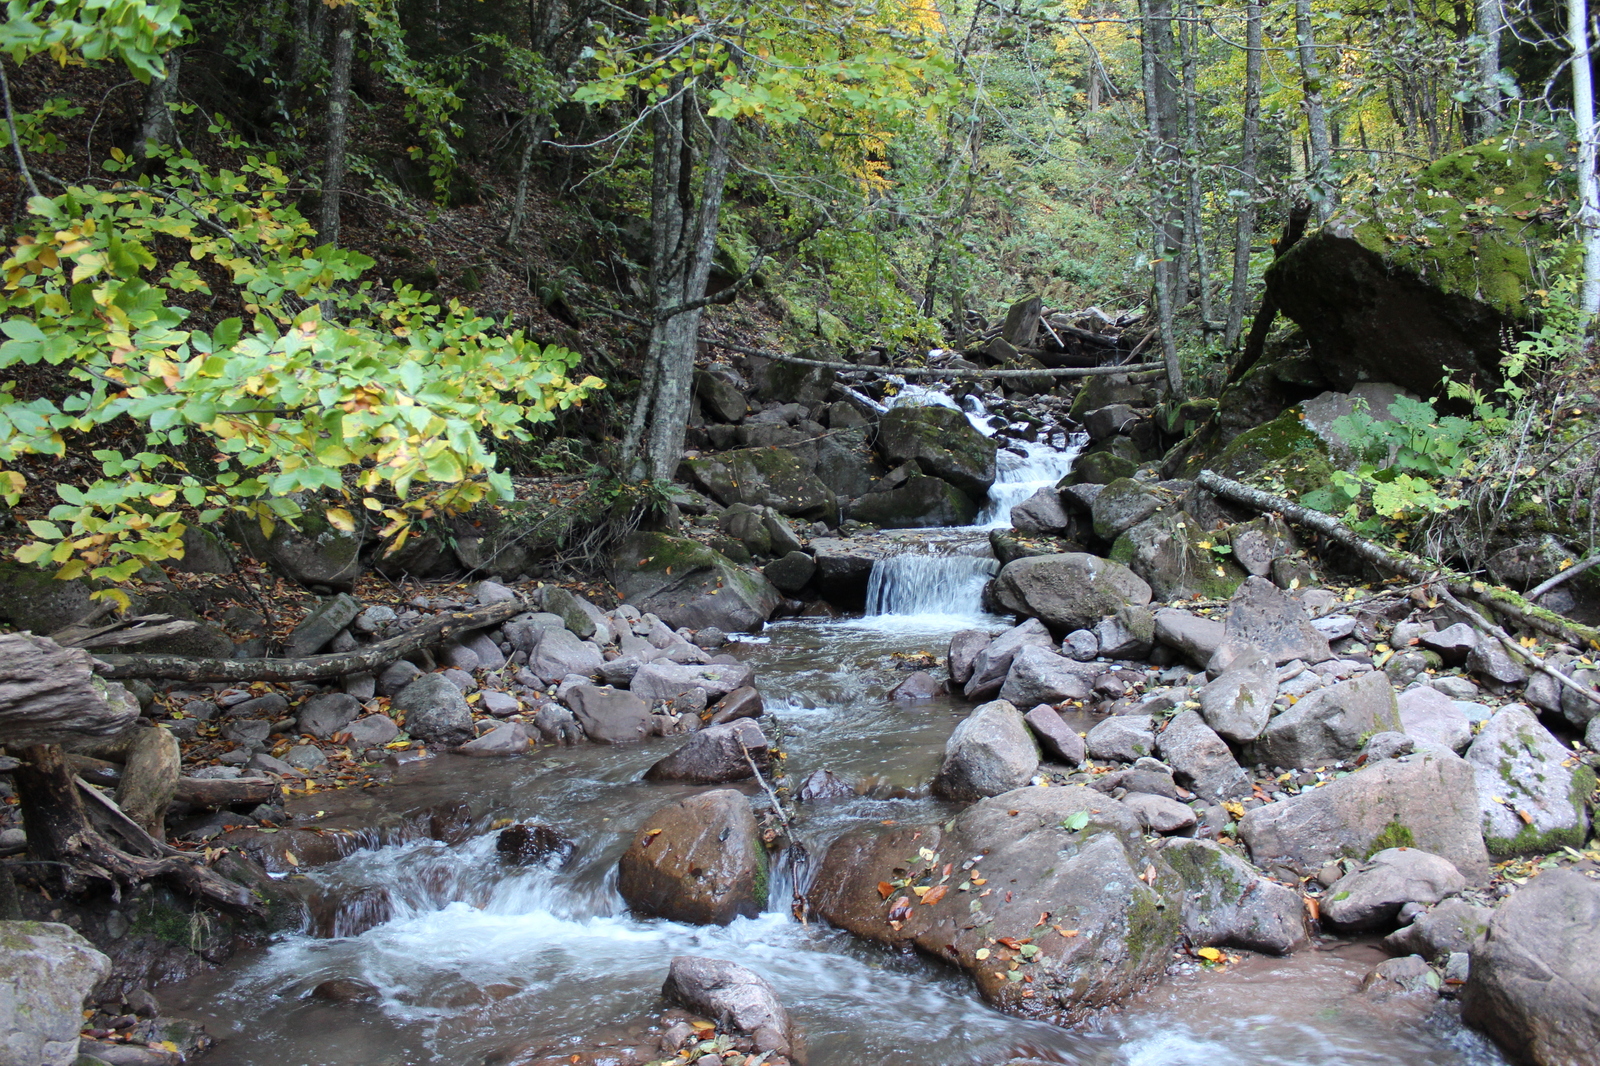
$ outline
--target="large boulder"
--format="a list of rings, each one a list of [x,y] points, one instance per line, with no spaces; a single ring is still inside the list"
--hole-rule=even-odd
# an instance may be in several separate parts
[[[915,460],[922,472],[949,482],[976,500],[984,500],[996,476],[997,443],[978,431],[962,412],[944,406],[926,405],[900,405],[884,414],[879,424],[877,444],[879,450],[892,466]]]
[[[1202,529],[1198,523],[1175,506],[1156,513],[1123,532],[1112,547],[1110,559],[1127,567],[1149,584],[1155,599],[1166,601],[1187,600],[1197,596],[1206,599],[1227,599],[1247,576],[1227,555],[1212,551],[1221,544]]]
[[[1226,671],[1202,688],[1198,694],[1202,714],[1207,724],[1221,736],[1232,743],[1246,743],[1258,738],[1269,722],[1278,688],[1275,667],[1263,660],[1257,659]]]
[[[1030,787],[1011,791],[969,806],[949,825],[863,826],[844,835],[827,850],[809,896],[821,917],[855,934],[894,947],[911,947],[969,972],[986,1001],[1007,1012],[1070,1024],[1137,991],[1164,971],[1181,926],[1180,880],[1143,838],[1139,819],[1120,802],[1085,787]],[[958,867],[946,877],[946,863]]]
[[[593,742],[603,744],[626,743],[643,739],[651,733],[652,716],[649,705],[635,694],[605,686],[575,685],[566,692],[565,701],[586,736]]]
[[[72,1066],[79,1058],[79,1032],[84,1026],[85,997],[111,972],[111,961],[68,925],[28,921],[0,921],[0,1063],[4,1066]]]
[[[1315,874],[1330,861],[1349,857],[1362,860],[1389,847],[1416,847],[1448,860],[1471,881],[1486,877],[1490,865],[1482,837],[1472,770],[1461,758],[1444,751],[1429,751],[1382,761],[1298,795],[1250,810],[1239,822],[1239,832],[1258,867],[1282,868],[1304,877]]]
[[[1410,903],[1430,905],[1466,888],[1466,880],[1453,864],[1440,857],[1415,848],[1400,847],[1379,851],[1366,863],[1333,883],[1325,893],[1321,908],[1322,916],[1335,926],[1349,930],[1363,930],[1392,925],[1401,908]]]
[[[1184,933],[1195,946],[1229,946],[1279,955],[1287,954],[1309,937],[1305,908],[1298,892],[1261,875],[1249,863],[1214,841],[1177,837],[1164,840],[1158,846],[1163,857],[1185,884],[1182,909]]]
[[[460,690],[440,672],[423,675],[410,683],[393,698],[391,709],[401,713],[404,730],[414,739],[443,746],[460,745],[474,740],[476,735],[470,710]]]
[[[740,503],[772,508],[782,514],[836,524],[838,517],[836,496],[816,476],[800,456],[786,448],[754,447],[683,460],[682,467],[694,483],[725,506]]]
[[[1540,1066],[1592,1066],[1600,1040],[1600,884],[1575,871],[1553,870],[1542,874],[1518,890],[1497,909],[1481,944],[1472,952],[1470,975],[1462,992],[1463,1020],[1491,1035],[1517,1062]]]
[[[967,525],[974,521],[980,509],[972,497],[956,486],[940,478],[913,471],[895,487],[870,492],[860,497],[849,507],[849,518],[886,528],[923,528]]]
[[[1368,736],[1378,732],[1401,732],[1397,697],[1385,672],[1371,671],[1342,682],[1313,691],[1272,719],[1254,748],[1260,761],[1283,767],[1305,767],[1355,757]]]
[[[333,527],[319,510],[306,510],[294,519],[294,524],[280,519],[266,530],[254,515],[240,516],[229,523],[228,531],[252,557],[265,563],[285,578],[314,590],[350,591],[361,571],[361,531],[347,532]]]
[[[565,628],[548,628],[541,631],[541,635],[529,658],[528,667],[545,684],[556,684],[569,675],[592,677],[599,673],[605,662],[604,656],[598,646],[582,639]]]
[[[1579,848],[1589,837],[1588,798],[1596,784],[1594,769],[1576,762],[1571,751],[1552,735],[1525,704],[1509,704],[1494,714],[1468,748],[1465,757],[1475,772],[1475,793],[1482,815],[1483,834],[1492,855],[1505,856],[1553,851],[1564,845]]]
[[[763,575],[745,570],[724,555],[694,541],[653,532],[636,532],[625,539],[614,560],[613,581],[624,601],[647,613],[654,613],[671,627],[697,629],[713,627],[729,632],[758,631],[782,601],[781,595]]]
[[[1331,657],[1328,639],[1315,628],[1301,603],[1261,577],[1251,576],[1242,583],[1231,598],[1225,619],[1225,640],[1237,640],[1257,648],[1279,664],[1300,660],[1310,663],[1321,662]]]
[[[1030,646],[1022,649],[1014,659],[999,694],[1001,699],[1009,701],[1019,707],[1058,703],[1068,699],[1087,699],[1092,693],[1092,678],[1103,670],[1103,664],[1089,665],[1065,658],[1050,649]]]
[[[1108,542],[1115,541],[1124,531],[1144,521],[1170,501],[1170,494],[1155,486],[1129,478],[1121,478],[1106,484],[1093,500],[1091,506],[1095,535]]]
[[[993,697],[1006,680],[1016,657],[1029,647],[1049,651],[1056,645],[1045,625],[1037,619],[1030,618],[978,645],[974,638],[965,640],[960,656],[956,656],[956,639],[952,639],[952,669],[965,669],[964,694],[969,700],[983,700]],[[968,665],[967,649],[976,647]]]
[[[1170,721],[1157,739],[1158,751],[1177,777],[1204,799],[1216,803],[1249,796],[1253,787],[1224,740],[1207,725],[1199,713],[1186,709]]]
[[[648,781],[681,781],[696,784],[717,784],[749,779],[755,776],[757,768],[765,768],[771,761],[770,745],[760,727],[749,718],[740,718],[731,722],[710,726],[693,734],[676,750],[652,765],[644,774]]]
[[[1040,759],[1039,748],[1020,713],[1014,705],[1004,700],[996,700],[980,706],[958,725],[947,742],[943,762],[931,786],[935,794],[952,800],[970,801],[1012,790],[1027,784],[1037,769]]]
[[[618,890],[635,914],[695,924],[728,924],[738,917],[755,917],[766,905],[769,862],[746,796],[732,789],[718,789],[682,799],[655,812],[640,827],[619,863]]]
[[[1103,616],[1115,614],[1126,605],[1144,606],[1151,602],[1151,587],[1125,566],[1084,553],[1065,553],[1016,559],[1003,567],[996,579],[993,594],[998,603],[1007,610],[1038,619],[1059,630],[1070,631],[1094,626]]]
[[[772,986],[758,974],[733,962],[690,956],[680,956],[673,959],[661,993],[664,999],[715,1021],[718,1025],[751,1035],[761,1052],[788,1057],[795,1061],[804,1061],[804,1041]]]

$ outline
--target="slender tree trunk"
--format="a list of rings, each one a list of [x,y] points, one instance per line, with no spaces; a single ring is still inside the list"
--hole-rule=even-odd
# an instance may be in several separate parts
[[[515,247],[526,219],[526,207],[530,185],[532,164],[536,148],[546,135],[546,125],[542,117],[530,113],[524,121],[526,127],[524,140],[519,159],[517,185],[504,242],[509,247]]]
[[[179,49],[173,49],[163,56],[167,75],[159,80],[153,78],[146,90],[140,134],[134,152],[142,167],[152,149],[166,146],[173,138],[175,129],[170,105],[177,95],[183,55]]]
[[[1307,176],[1314,214],[1318,222],[1326,220],[1334,204],[1334,192],[1330,173],[1331,147],[1323,91],[1323,74],[1318,62],[1311,18],[1311,0],[1296,0],[1295,18],[1299,62],[1302,74],[1304,102],[1308,128]]]
[[[306,81],[313,49],[311,14],[312,0],[292,0],[293,36],[291,57],[293,88],[296,92],[303,90]]]
[[[331,79],[328,101],[327,135],[318,230],[320,241],[336,245],[339,239],[341,191],[347,164],[348,140],[348,118],[355,29],[355,5],[346,3],[338,9],[335,24]]]
[[[1238,343],[1248,302],[1251,254],[1258,210],[1258,146],[1260,123],[1260,92],[1262,61],[1262,0],[1249,0],[1247,8],[1246,45],[1247,51],[1241,139],[1240,178],[1246,198],[1240,206],[1236,221],[1231,288],[1225,331],[1225,344],[1230,350]]]
[[[1469,112],[1473,119],[1469,140],[1474,142],[1494,136],[1501,120],[1503,108],[1498,81],[1500,66],[1500,37],[1503,27],[1501,0],[1477,0],[1476,9],[1477,32],[1483,43],[1476,62],[1477,87],[1475,93],[1476,108]]]
[[[1161,343],[1170,391],[1177,397],[1183,390],[1182,375],[1177,356],[1174,322],[1174,286],[1183,280],[1177,276],[1175,259],[1182,246],[1182,202],[1175,192],[1175,172],[1179,164],[1177,80],[1172,70],[1171,0],[1141,0],[1141,47],[1146,116],[1153,167],[1151,186],[1152,265],[1153,285]]]
[[[1596,166],[1597,154],[1594,101],[1588,33],[1587,0],[1567,0],[1567,38],[1572,57],[1573,110],[1578,151],[1577,170],[1580,202],[1578,224],[1584,251],[1584,270],[1580,304],[1584,313],[1592,317],[1600,308],[1600,190],[1597,186]]]
[[[1192,0],[1184,3],[1186,17],[1179,34],[1182,55],[1183,105],[1187,183],[1185,231],[1192,252],[1202,329],[1208,329],[1213,321],[1213,298],[1209,252],[1205,238],[1201,165],[1203,159],[1197,80],[1199,4]]]

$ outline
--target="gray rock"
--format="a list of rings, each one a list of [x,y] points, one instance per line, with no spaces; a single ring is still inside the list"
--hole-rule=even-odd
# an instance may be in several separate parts
[[[0,1060],[8,1066],[72,1066],[77,1059],[86,997],[111,972],[111,961],[74,930],[63,924],[26,921],[0,921]]]
[[[1584,727],[1600,714],[1600,702],[1586,697],[1568,686],[1562,686],[1560,710],[1573,725]],[[1579,666],[1571,671],[1572,678],[1587,692],[1600,696],[1600,668]]]
[[[251,745],[262,745],[272,733],[272,723],[265,720],[235,720],[224,721],[220,733],[222,739],[238,744]]]
[[[1311,619],[1311,625],[1330,642],[1344,638],[1354,633],[1358,625],[1358,619],[1353,616],[1344,614],[1334,614]]]
[[[717,725],[743,718],[755,718],[764,715],[764,702],[758,690],[754,686],[746,685],[734,690],[721,698],[712,706],[708,724]]]
[[[693,688],[703,688],[709,699],[715,700],[750,683],[754,673],[750,667],[741,663],[678,664],[667,662],[652,662],[644,665],[633,676],[629,687],[635,696],[647,701],[674,699]]]
[[[1058,655],[1052,649],[1029,645],[1022,649],[1012,661],[1003,685],[999,690],[999,697],[1017,706],[1033,706],[1041,703],[1052,704],[1071,699],[1087,699],[1091,694],[1090,677],[1086,677],[1082,665]]]
[[[1415,738],[1403,733],[1391,731],[1381,731],[1371,736],[1361,753],[1368,762],[1394,758],[1414,752],[1417,746]]]
[[[1285,767],[1306,767],[1351,758],[1360,751],[1364,738],[1378,731],[1402,731],[1397,701],[1392,684],[1383,673],[1375,671],[1314,691],[1272,719],[1255,747],[1259,761]]]
[[[1235,527],[1230,540],[1233,559],[1249,574],[1259,577],[1269,577],[1273,561],[1296,552],[1299,546],[1287,523],[1276,516],[1267,516]]]
[[[484,606],[516,599],[516,595],[514,591],[502,584],[492,581],[481,581],[475,586],[473,594],[477,603]]]
[[[1479,696],[1479,687],[1468,678],[1458,675],[1448,674],[1435,677],[1429,680],[1428,684],[1449,697],[1454,701],[1464,701],[1469,702],[1477,700]]]
[[[349,738],[347,742],[353,749],[379,748],[396,739],[400,731],[398,725],[386,715],[374,714],[356,720],[347,724],[341,734]]]
[[[1151,602],[1151,588],[1125,566],[1080,552],[1017,559],[1003,567],[996,579],[993,592],[998,603],[1007,610],[1038,619],[1063,631],[1092,626],[1104,616],[1113,614],[1126,605],[1144,606]]]
[[[596,644],[585,641],[564,628],[560,629],[545,629],[529,659],[528,668],[542,681],[548,684],[557,682],[571,674],[593,677],[598,674],[605,662],[603,654]]]
[[[252,516],[238,516],[229,526],[228,533],[243,544],[250,556],[264,562],[288,579],[310,588],[322,587],[338,591],[349,591],[362,570],[360,557],[363,535],[362,531],[344,532],[331,526],[321,513],[302,512],[295,526],[286,521],[277,521],[270,536],[263,535],[260,523]]]
[[[632,678],[644,664],[644,660],[637,655],[630,654],[605,662],[600,669],[600,679],[607,685],[626,687],[631,684]]]
[[[1277,694],[1276,670],[1263,659],[1229,670],[1202,688],[1198,694],[1202,714],[1207,724],[1226,740],[1236,743],[1249,742],[1259,737],[1268,724]]]
[[[1304,877],[1315,874],[1331,861],[1349,856],[1361,860],[1378,850],[1398,846],[1415,847],[1445,858],[1473,882],[1485,878],[1490,868],[1479,825],[1480,818],[1471,767],[1459,757],[1444,751],[1434,750],[1367,765],[1360,770],[1294,796],[1250,810],[1239,823],[1239,832],[1257,865],[1269,869],[1281,867]]]
[[[1024,715],[1024,720],[1034,733],[1045,755],[1069,766],[1081,765],[1086,755],[1085,740],[1069,727],[1057,712],[1047,704],[1034,707]]]
[[[1585,745],[1591,751],[1600,751],[1600,716],[1590,719],[1585,735]]]
[[[1447,665],[1458,666],[1464,663],[1480,641],[1477,631],[1466,622],[1457,622],[1440,631],[1422,634],[1419,638],[1419,642],[1423,647],[1438,653]]]
[[[1360,988],[1364,996],[1381,1001],[1395,995],[1423,994],[1428,995],[1436,993],[1440,985],[1440,979],[1428,965],[1426,961],[1415,955],[1391,959],[1381,962],[1364,976]]]
[[[1123,799],[1124,804],[1138,816],[1144,826],[1154,833],[1163,834],[1172,833],[1195,825],[1198,817],[1192,808],[1174,799],[1147,793],[1131,793]]]
[[[1100,653],[1099,641],[1092,630],[1080,629],[1069,632],[1062,642],[1062,653],[1079,662],[1088,662],[1094,660]]]
[[[925,671],[914,671],[888,690],[888,697],[893,700],[909,701],[933,698],[945,694],[944,686],[935,678]]]
[[[1113,659],[1142,660],[1148,656],[1154,644],[1154,615],[1145,607],[1127,606],[1095,623],[1093,630],[1102,656]]]
[[[409,683],[392,701],[391,708],[401,713],[405,731],[414,739],[437,745],[454,746],[474,739],[475,733],[470,710],[460,690],[440,674],[426,674]]]
[[[263,696],[247,699],[227,707],[224,712],[225,717],[236,718],[264,717],[271,718],[280,717],[288,712],[288,700],[278,693],[270,693]]]
[[[1463,752],[1472,741],[1471,725],[1450,697],[1432,686],[1424,685],[1410,688],[1400,694],[1397,701],[1402,731],[1418,740],[1445,746],[1458,753]]]
[[[457,753],[473,757],[494,757],[521,754],[530,749],[530,739],[524,726],[515,722],[502,722],[487,733],[457,749]]]
[[[969,678],[965,685],[964,694],[968,700],[984,700],[996,695],[1007,678],[1015,657],[1025,648],[1032,647],[1053,651],[1055,644],[1046,626],[1037,619],[1029,619],[997,635],[978,651],[974,657]]]
[[[1528,670],[1511,656],[1498,641],[1485,640],[1476,645],[1469,654],[1466,661],[1466,669],[1502,687],[1514,687],[1522,685],[1528,678]]]
[[[1594,1062],[1600,1023],[1600,885],[1575,871],[1552,869],[1515,891],[1496,911],[1482,944],[1472,953],[1470,975],[1462,991],[1462,1018],[1536,1066],[1583,1066]]]
[[[804,1041],[771,985],[755,972],[731,962],[691,956],[680,956],[673,959],[662,993],[665,999],[716,1021],[720,1026],[745,1033],[752,1037],[759,1051],[803,1060]]]
[[[1175,716],[1157,738],[1157,746],[1163,760],[1170,765],[1176,778],[1206,800],[1218,803],[1251,795],[1251,784],[1222,738],[1208,726],[1197,712],[1190,710]]]
[[[1119,715],[1108,718],[1094,726],[1085,737],[1087,754],[1094,759],[1130,762],[1151,754],[1155,749],[1155,737],[1152,717],[1148,715]]]
[[[1412,921],[1384,938],[1384,946],[1394,954],[1416,954],[1428,960],[1455,953],[1475,951],[1481,943],[1493,914],[1492,909],[1456,899],[1447,899],[1417,916]]]
[[[951,639],[947,656],[947,662],[951,679],[955,684],[963,686],[970,680],[977,656],[990,643],[991,636],[983,630],[963,630],[956,633]]]
[[[1057,490],[1052,486],[1040,489],[1026,500],[1010,509],[1009,517],[1012,527],[1021,532],[1044,533],[1058,533],[1068,528],[1073,520],[1064,510]]]
[[[717,784],[750,779],[756,775],[750,761],[763,770],[771,763],[771,751],[767,739],[758,725],[749,718],[741,718],[724,724],[709,726],[691,735],[682,746],[650,767],[644,777],[652,781],[679,781],[697,784]]]
[[[1387,848],[1329,887],[1323,898],[1321,909],[1322,917],[1345,930],[1367,930],[1392,925],[1402,906],[1411,903],[1431,905],[1466,888],[1466,880],[1453,864],[1442,858],[1414,848]]]
[[[507,659],[499,647],[490,637],[487,631],[480,631],[469,635],[462,640],[462,646],[472,652],[481,668],[494,670],[506,665]]]
[[[585,735],[574,714],[567,708],[554,703],[545,703],[536,709],[533,719],[534,727],[544,741],[555,744],[574,745],[585,740]],[[641,736],[649,731],[650,725],[647,713],[641,727]]]
[[[311,697],[298,710],[299,732],[310,734],[321,739],[329,739],[341,731],[359,715],[362,709],[360,702],[350,695],[341,692],[323,694]]]
[[[249,759],[248,764],[251,768],[261,770],[284,777],[296,779],[305,778],[306,774],[282,760],[264,753],[257,753]]]
[[[353,622],[361,611],[361,605],[353,596],[342,593],[323,600],[293,631],[286,642],[285,653],[288,657],[301,657],[318,652],[330,643],[338,633]]]
[[[1193,598],[1220,599],[1230,596],[1247,574],[1230,559],[1212,552],[1212,536],[1174,505],[1169,505],[1123,533],[1112,548],[1111,558],[1125,561],[1132,570],[1150,585],[1154,599],[1167,602],[1186,601]]]
[[[477,688],[477,684],[471,673],[458,667],[452,666],[440,672],[438,676],[442,677],[464,695],[472,692]]]
[[[1183,930],[1195,946],[1229,946],[1279,955],[1287,954],[1308,938],[1305,908],[1299,893],[1265,877],[1230,850],[1213,841],[1185,838],[1169,838],[1158,845],[1159,851],[1183,881]]]
[[[932,784],[934,794],[953,800],[968,801],[999,794],[1026,785],[1038,768],[1040,753],[1021,713],[1009,701],[997,700],[979,706],[958,725],[946,744],[944,760]]]
[[[765,566],[762,572],[775,587],[785,592],[797,592],[805,587],[816,573],[816,563],[810,555],[802,551],[795,550],[789,552]]]
[[[504,718],[518,713],[521,709],[521,701],[514,695],[508,692],[493,690],[484,690],[480,696],[479,705],[482,710],[497,718]]]
[[[1179,609],[1163,608],[1154,612],[1154,636],[1157,641],[1175,650],[1191,663],[1203,667],[1212,657],[1225,638],[1224,623]]]
[[[328,759],[324,752],[317,746],[313,744],[301,744],[290,748],[282,757],[283,762],[296,769],[304,772],[308,772],[319,769],[328,763]]]
[[[1464,756],[1475,772],[1475,794],[1481,811],[1483,834],[1491,853],[1497,857],[1555,851],[1561,846],[1580,847],[1588,838],[1587,796],[1595,789],[1595,772],[1585,765],[1571,765],[1574,754],[1557,740],[1524,704],[1510,704],[1497,711],[1474,740]]]
[[[1244,581],[1231,597],[1225,620],[1225,639],[1239,639],[1260,649],[1276,663],[1283,664],[1297,659],[1310,663],[1321,662],[1332,657],[1327,637],[1313,626],[1302,604],[1262,577],[1251,576]]]
[[[877,445],[888,463],[895,466],[914,460],[924,473],[951,483],[974,499],[984,499],[996,475],[996,442],[978,432],[962,412],[939,406],[901,405],[891,409],[880,420]]]
[[[625,743],[643,739],[650,734],[652,717],[648,703],[633,693],[584,684],[575,686],[568,691],[565,697],[576,720],[591,741],[603,744]]]
[[[360,701],[364,701],[376,695],[376,677],[368,671],[359,673],[346,675],[340,679],[340,684],[344,693]]]
[[[814,804],[855,798],[857,794],[854,788],[845,780],[827,769],[818,769],[807,776],[796,793],[796,798],[803,803]]]
[[[1114,541],[1125,531],[1144,521],[1160,509],[1168,500],[1167,494],[1151,485],[1127,477],[1107,483],[1092,501],[1091,512],[1096,536],[1106,541]]]
[[[1180,793],[1174,778],[1172,768],[1152,757],[1141,757],[1128,769],[1107,775],[1097,781],[1095,787],[1108,791],[1102,783],[1114,778],[1118,785],[1130,793],[1143,793],[1160,796],[1170,799],[1180,799]]]
[[[422,674],[421,669],[406,660],[400,660],[388,666],[377,677],[377,694],[388,697],[394,696]]]

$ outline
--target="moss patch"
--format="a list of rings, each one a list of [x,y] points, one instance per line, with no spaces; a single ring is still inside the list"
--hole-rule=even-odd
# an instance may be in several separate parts
[[[1372,842],[1362,859],[1367,859],[1379,852],[1393,848],[1412,848],[1416,846],[1413,832],[1396,818],[1385,825]]]
[[[1294,406],[1269,422],[1241,434],[1228,444],[1210,465],[1217,473],[1255,485],[1281,488],[1294,495],[1299,495],[1327,484],[1334,470],[1325,444],[1304,425],[1300,409]]]

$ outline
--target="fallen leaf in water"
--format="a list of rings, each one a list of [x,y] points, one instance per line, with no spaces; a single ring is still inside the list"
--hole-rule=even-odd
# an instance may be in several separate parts
[[[910,916],[912,904],[908,897],[902,896],[896,899],[892,905],[888,915],[889,922],[902,922]]]
[[[1058,925],[1052,927],[1058,934],[1064,938],[1073,938],[1079,935],[1079,930],[1064,930]]]
[[[987,884],[987,878],[977,877],[976,876],[971,879],[973,884],[980,886]]]
[[[1226,956],[1218,949],[1214,947],[1204,947],[1197,950],[1195,953],[1198,957],[1211,962],[1221,962],[1225,960]]]
[[[285,850],[284,855],[285,861],[292,866],[297,867],[299,866],[299,860],[292,851]]]
[[[1014,817],[1020,814],[1020,811],[1015,809],[1011,810],[1008,810],[1008,816]]]
[[[995,942],[1003,946],[1014,950],[1020,947],[1020,943],[1017,939],[1010,937],[998,937]]]
[[[922,901],[924,905],[931,905],[935,904],[945,897],[947,891],[947,887],[941,884],[930,889],[922,896]]]
[[[881,899],[887,899],[894,892],[894,886],[890,883],[885,881],[881,881],[876,885]]]

